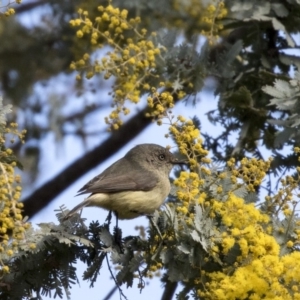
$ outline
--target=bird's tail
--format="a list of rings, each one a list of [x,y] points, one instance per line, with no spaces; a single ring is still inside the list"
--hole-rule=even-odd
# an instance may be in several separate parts
[[[65,220],[69,219],[71,217],[80,210],[89,205],[90,204],[90,200],[84,200],[84,201],[80,203],[67,213],[64,217]]]

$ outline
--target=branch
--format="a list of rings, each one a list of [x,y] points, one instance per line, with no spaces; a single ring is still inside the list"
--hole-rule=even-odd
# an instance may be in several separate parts
[[[164,293],[163,294],[161,300],[171,300],[173,297],[175,292],[178,285],[178,282],[172,282],[168,280],[165,285],[164,289]]]
[[[241,149],[245,149],[244,144],[246,138],[249,130],[250,125],[250,121],[248,120],[243,123],[240,133],[237,144],[236,145],[231,154],[233,157],[238,154],[243,150]]]
[[[19,6],[14,7],[16,13],[21,13],[26,12],[37,7],[44,5],[49,4],[49,1],[45,0],[42,0],[38,1],[34,1],[27,3],[23,3]]]
[[[114,286],[105,297],[104,299],[103,297],[103,300],[107,300],[111,299],[111,298],[115,292],[118,288],[117,286]]]
[[[33,1],[25,3],[21,3],[20,5],[15,5],[14,8],[17,14],[18,13],[25,13],[41,6],[46,5],[50,5],[61,4],[65,6],[68,5],[71,7],[77,7],[80,2],[81,1],[67,0],[62,1],[60,0],[40,0],[38,1]],[[103,5],[107,4],[107,1],[98,1],[98,5],[103,4]]]
[[[128,122],[121,126],[119,130],[113,132],[108,139],[94,149],[90,151],[67,167],[60,173],[40,187],[24,200],[24,216],[29,216],[30,219],[32,217],[38,212],[45,207],[56,197],[84,174],[94,168],[114,154],[145,129],[151,122],[152,118],[146,118],[145,115],[147,108],[145,108],[135,116],[131,118]]]

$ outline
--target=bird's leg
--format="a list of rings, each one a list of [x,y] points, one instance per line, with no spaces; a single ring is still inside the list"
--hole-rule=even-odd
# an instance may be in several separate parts
[[[108,229],[111,222],[112,216],[112,211],[110,210],[108,215],[105,221],[106,222],[107,220]]]
[[[118,228],[118,214],[119,213],[115,212],[116,220],[116,228]]]
[[[122,242],[122,232],[120,228],[118,226],[118,214],[119,213],[115,212],[116,218],[116,225],[114,229],[114,239],[116,244],[119,248],[120,249],[120,253],[123,254],[124,252],[124,248]]]

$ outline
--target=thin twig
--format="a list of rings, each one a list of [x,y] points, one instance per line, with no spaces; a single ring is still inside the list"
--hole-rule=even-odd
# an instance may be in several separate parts
[[[113,295],[118,288],[117,286],[114,286],[110,291],[105,297],[105,298],[102,299],[104,300],[109,300]]]
[[[118,288],[120,294],[120,298],[121,300],[123,296],[124,298],[124,299],[128,300],[126,296],[124,294],[114,275],[112,272],[108,259],[107,252],[105,255],[107,263],[108,268],[111,275],[115,283],[117,288]]]

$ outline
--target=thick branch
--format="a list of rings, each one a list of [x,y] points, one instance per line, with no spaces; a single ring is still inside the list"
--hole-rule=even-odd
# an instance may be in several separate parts
[[[145,117],[146,108],[131,119],[118,130],[113,132],[108,139],[94,149],[87,153],[67,167],[59,174],[40,187],[24,200],[24,216],[29,216],[30,218],[42,209],[46,207],[52,200],[83,175],[110,157],[140,133],[151,123],[151,119]]]
[[[164,292],[162,296],[161,300],[172,300],[175,292],[178,285],[178,282],[175,282],[167,281],[164,288]]]
[[[45,0],[41,0],[39,1],[29,2],[27,3],[23,3],[19,6],[15,6],[14,8],[17,13],[21,13],[26,12],[37,7],[44,5],[49,4],[49,1]]]

